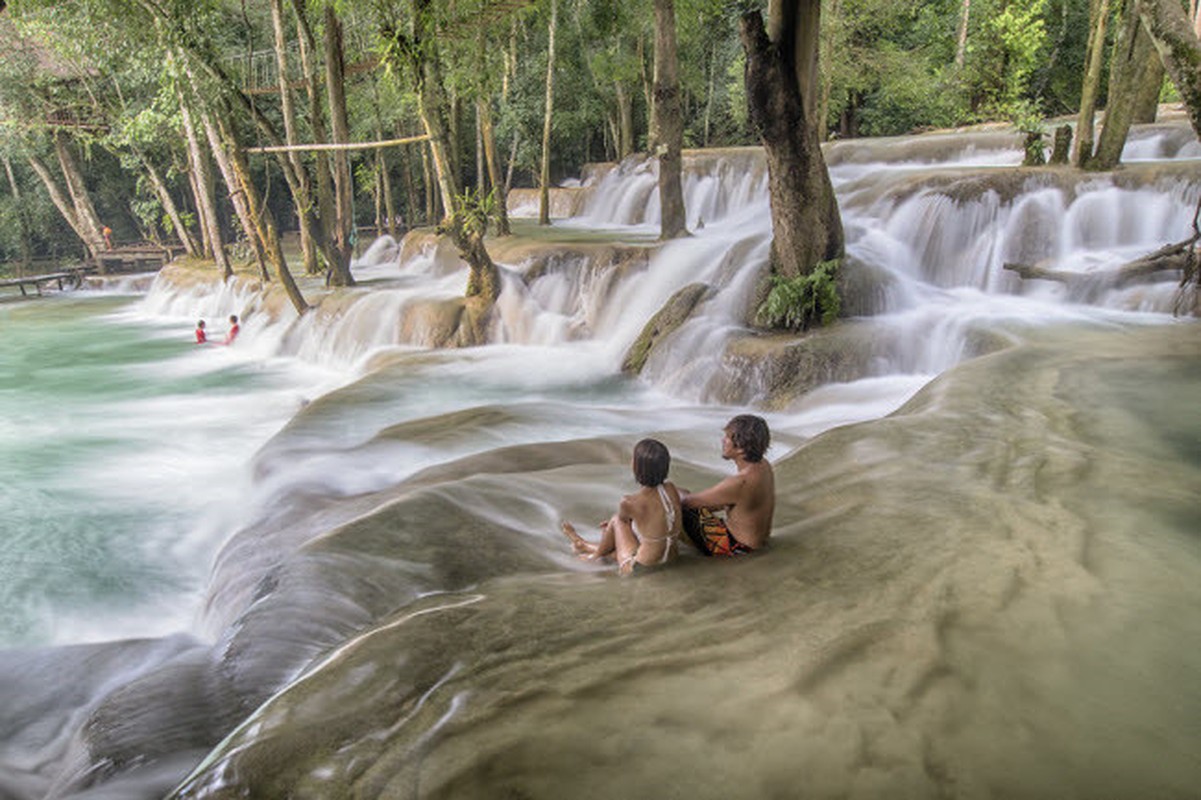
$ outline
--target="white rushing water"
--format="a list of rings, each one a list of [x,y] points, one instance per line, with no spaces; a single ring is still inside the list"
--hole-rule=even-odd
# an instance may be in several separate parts
[[[581,635],[559,605],[591,592],[610,640],[599,649],[624,650],[629,623],[606,586],[582,581],[561,595],[538,582],[539,570],[582,571],[554,530],[560,517],[610,507],[620,479],[613,449],[648,433],[667,440],[680,471],[693,479],[724,471],[716,445],[726,418],[767,397],[764,370],[729,362],[731,344],[754,336],[745,325],[769,251],[770,225],[763,158],[754,148],[687,155],[684,191],[692,237],[658,245],[655,164],[642,160],[594,170],[569,191],[580,213],[532,236],[555,244],[499,258],[504,283],[485,347],[432,349],[442,309],[464,293],[468,273],[446,244],[376,240],[353,265],[360,286],[328,297],[302,318],[242,284],[155,282],[145,294],[83,293],[0,307],[7,346],[0,354],[0,506],[6,534],[0,554],[0,677],[19,676],[0,720],[20,734],[0,741],[0,793],[33,798],[54,781],[76,788],[129,737],[157,741],[160,714],[166,731],[161,775],[131,779],[132,797],[163,797],[253,707],[307,690],[301,671],[320,655],[316,672],[355,659],[370,638],[434,616],[422,609],[373,629],[392,610],[508,576],[451,609],[479,602],[481,618],[460,630],[482,652],[529,649],[505,632],[530,623],[535,647],[516,661],[543,659],[548,676],[588,661],[599,685],[638,683],[652,699],[631,710],[658,726],[664,694],[623,659],[573,650]],[[1099,474],[1125,465],[1100,439],[1072,439],[1085,423],[1139,441],[1138,415],[1124,413],[1142,377],[1111,383],[1078,369],[1067,354],[1040,354],[1038,387],[1019,387],[1026,351],[995,374],[977,360],[920,396],[918,413],[885,419],[941,374],[981,351],[978,341],[1043,343],[1066,331],[1087,347],[1090,332],[1173,325],[1174,279],[1071,295],[1056,283],[1017,280],[1003,265],[1016,260],[1082,273],[1103,270],[1188,235],[1199,193],[1196,138],[1171,124],[1134,132],[1122,174],[1083,177],[1048,170],[1016,174],[1020,143],[1011,134],[949,135],[838,143],[828,151],[852,260],[874,277],[871,313],[840,326],[866,355],[851,381],[828,383],[765,411],[789,488],[781,501],[818,512],[801,520],[790,507],[775,559],[755,559],[734,581],[748,590],[717,648],[706,625],[667,617],[707,591],[686,567],[639,587],[666,616],[637,622],[665,651],[711,652],[717,662],[766,664],[782,695],[748,698],[767,714],[779,707],[839,757],[864,749],[825,735],[822,693],[828,680],[836,720],[863,711],[865,732],[884,717],[862,687],[891,687],[916,704],[927,690],[961,713],[998,716],[990,695],[970,687],[996,660],[999,678],[1053,672],[1058,662],[1002,642],[999,661],[979,647],[978,630],[1045,622],[1046,609],[1084,619],[1068,636],[1097,624],[1082,596],[1118,608],[1100,627],[1124,621],[1125,599],[1111,587],[1145,579],[1126,556],[1136,545],[1065,507],[1098,505],[1073,480],[1101,453]],[[449,686],[455,698],[417,740],[434,740],[487,707],[488,688],[473,697],[471,680],[505,661],[439,665],[458,645],[417,623],[404,669],[445,669],[417,705]],[[649,319],[681,288],[699,282],[711,288],[693,316],[655,349],[638,379],[621,374],[621,362]],[[580,691],[572,712],[527,716],[520,740],[575,736],[574,717],[612,725],[608,692]],[[1108,407],[1066,413],[1038,393],[1044,382],[1088,379],[1112,394]],[[769,736],[755,712],[728,711],[729,729],[777,741],[760,751],[782,775],[794,766],[795,738]],[[44,686],[16,648],[136,638],[152,641],[97,646],[113,663],[93,671],[79,650],[52,648],[29,656],[55,677]],[[813,615],[799,632],[780,619],[748,632],[754,597],[773,593],[789,616]],[[798,446],[838,427],[875,420],[815,442],[832,487],[799,476]],[[219,338],[231,313],[243,321],[234,346],[195,347],[190,332],[200,317]],[[893,713],[899,764],[925,735],[947,750],[936,725],[911,727]],[[1086,677],[1104,690],[1142,667],[1115,656]],[[137,724],[80,727],[93,752],[78,756],[75,728],[103,702],[112,718]],[[937,417],[941,401],[986,419],[989,437]],[[1171,507],[1151,523],[1164,537],[1143,545],[1175,553]],[[499,678],[500,697],[525,696],[527,668]],[[1139,518],[1115,484],[1105,520]],[[1177,638],[1169,624],[1143,628],[1149,652]],[[926,513],[951,531],[929,560]],[[1171,619],[1181,596],[1167,586],[1151,617]],[[1067,692],[1054,680],[1022,687],[1043,701]],[[264,713],[239,731],[255,747],[256,730],[285,718]],[[829,596],[820,587],[841,570],[861,578]],[[993,609],[994,597],[1032,608],[1014,621]],[[534,765],[570,785],[580,764]],[[1172,429],[1176,406],[1157,398],[1146,405]],[[991,385],[1009,396],[996,408],[972,397]],[[1188,381],[1156,362],[1145,380]],[[489,737],[488,713],[459,732]],[[1172,478],[1183,483],[1190,454],[1184,442]],[[726,676],[720,670],[701,676],[717,697]],[[80,685],[84,700],[57,697],[57,685]],[[1087,558],[1064,557],[1080,529]],[[939,693],[966,669],[968,691]],[[991,747],[1004,713],[978,736]],[[831,787],[858,768],[830,768]],[[301,279],[311,298],[323,293],[318,281]],[[830,559],[818,565],[804,549],[813,546]],[[821,768],[822,747],[802,754]],[[1184,774],[1175,755],[1168,786]],[[862,524],[850,509],[876,509]],[[1039,502],[1059,487],[1067,499]],[[992,552],[1013,568],[996,572]],[[842,550],[841,537],[868,537]]]
[[[165,523],[140,546],[162,548],[167,564],[192,564],[180,586],[189,599],[203,580],[201,566],[225,537],[295,485],[321,479],[348,494],[373,490],[431,464],[466,452],[340,454],[388,426],[429,413],[550,397],[584,400],[599,393],[646,416],[655,407],[716,421],[711,376],[720,370],[726,341],[742,333],[756,282],[766,261],[770,235],[765,169],[757,149],[688,155],[684,189],[692,237],[651,249],[644,268],[621,268],[568,254],[549,263],[533,281],[523,277],[533,262],[508,263],[492,336],[494,347],[447,353],[417,364],[408,388],[354,421],[339,421],[314,448],[327,451],[258,485],[246,480],[249,457],[303,405],[365,373],[380,354],[424,349],[423,327],[403,322],[413,307],[461,295],[467,273],[446,246],[418,250],[402,264],[399,243],[383,236],[353,266],[364,288],[334,310],[304,316],[263,314],[259,295],[236,284],[211,284],[189,292],[156,283],[143,299],[105,312],[95,322],[105,338],[113,328],[157,342],[184,342],[195,319],[206,318],[219,335],[228,314],[242,315],[242,336],[234,348],[177,348],[164,357],[113,366],[128,382],[184,387],[98,401],[52,429],[86,425],[92,436],[122,443],[110,452],[76,459],[54,482],[79,487],[80,504],[138,507]],[[1011,166],[1021,158],[1015,140],[946,136],[842,144],[831,155],[833,181],[841,198],[849,253],[886,276],[874,335],[896,343],[876,357],[870,374],[852,386],[825,388],[770,419],[783,435],[811,436],[834,425],[880,416],[896,408],[926,381],[966,357],[972,336],[982,330],[1020,337],[1022,330],[1066,322],[1100,325],[1168,322],[1175,287],[1171,281],[1101,292],[1084,303],[1068,298],[1059,284],[1022,282],[1002,268],[1006,261],[1042,262],[1081,272],[1113,266],[1185,235],[1200,188],[1197,181],[1166,177],[1132,185],[1103,175],[1067,186],[1034,175],[1008,200],[989,188],[963,196],[945,188],[948,175]],[[657,231],[656,164],[635,159],[584,180],[582,213],[554,224],[564,231],[604,231],[607,238],[647,243]],[[33,641],[85,641],[186,627],[188,598],[161,608],[156,594],[153,611],[115,611],[97,619],[88,599],[75,609],[42,599],[41,622],[14,622]],[[627,350],[647,321],[678,288],[696,281],[720,290],[648,362],[643,383],[612,382]],[[1127,153],[1136,159],[1193,158],[1196,147],[1175,126],[1133,136]],[[600,435],[639,428],[610,422],[564,428],[558,436]],[[477,448],[538,440],[539,431],[515,431]],[[30,428],[12,424],[11,436],[27,436]]]

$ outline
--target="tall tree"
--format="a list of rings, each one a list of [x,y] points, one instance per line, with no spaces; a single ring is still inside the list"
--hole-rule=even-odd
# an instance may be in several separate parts
[[[740,33],[746,56],[745,82],[751,119],[762,141],[768,164],[773,236],[771,259],[774,274],[790,278],[810,274],[819,263],[841,257],[844,250],[844,234],[837,202],[821,150],[814,117],[820,0],[771,0],[768,7],[770,32],[758,10],[747,10],[740,18]]]
[[[27,206],[23,200],[21,188],[16,178],[11,161],[5,154],[2,158],[10,190],[15,204],[15,208],[18,225],[18,246],[20,257],[20,267],[22,271],[28,267],[32,258],[31,233],[31,228]]]
[[[289,77],[288,51],[283,0],[270,0],[273,38],[276,60],[277,79],[286,143],[291,147],[298,143],[296,114]],[[314,237],[311,214],[297,214],[302,257],[306,273],[313,274],[319,271],[317,247]],[[288,157],[299,179],[307,185],[308,176],[299,151],[288,152]]]
[[[955,64],[957,68],[961,69],[965,66],[970,14],[971,0],[962,0],[960,16],[957,35],[957,42],[955,60]]]
[[[548,26],[548,41],[546,83],[540,176],[539,211],[539,225],[550,225],[549,195],[552,122],[554,101],[554,79],[556,56],[555,40],[557,30],[558,0],[550,0],[550,16]]]
[[[413,82],[418,100],[418,112],[429,140],[428,152],[432,159],[434,173],[446,216],[453,214],[460,191],[459,168],[456,158],[457,148],[453,141],[452,110],[444,79],[437,6],[430,0],[408,0],[408,30],[392,19],[382,22],[381,33],[385,47],[385,61],[407,70]]]
[[[1186,15],[1183,6],[1174,0],[1136,0],[1137,10],[1161,58],[1165,68],[1185,104],[1191,124],[1196,134],[1201,138],[1201,41],[1196,34],[1194,24]]]
[[[673,0],[654,0],[655,30],[654,65],[654,106],[653,129],[659,168],[658,182],[660,193],[661,224],[660,239],[669,239],[687,235],[686,216],[681,180],[683,132],[683,119],[681,107],[674,4]]]
[[[1080,107],[1074,146],[1074,163],[1084,167],[1093,154],[1094,142],[1094,120],[1101,81],[1104,47],[1109,16],[1109,0],[1090,0],[1090,34],[1086,53],[1085,72],[1082,85]]]
[[[355,223],[353,211],[353,178],[346,149],[334,150],[333,165],[335,206],[331,240],[329,246],[332,257],[329,284],[341,286],[354,284],[350,269],[355,233]],[[342,24],[332,5],[326,5],[324,21],[325,38],[326,87],[334,144],[350,143],[350,135],[345,88],[344,50]]]
[[[1110,61],[1110,74],[1102,132],[1097,142],[1096,151],[1090,156],[1081,154],[1081,165],[1089,169],[1102,170],[1113,169],[1118,163],[1139,102],[1142,97],[1142,87],[1150,81],[1162,82],[1162,72],[1154,69],[1153,64],[1159,64],[1159,58],[1135,8],[1134,0],[1119,0],[1117,19],[1119,26]]]

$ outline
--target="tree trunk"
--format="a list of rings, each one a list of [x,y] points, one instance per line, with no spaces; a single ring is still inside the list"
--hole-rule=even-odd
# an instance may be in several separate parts
[[[305,0],[291,0],[297,21],[298,39],[298,48],[304,75],[311,131],[315,143],[328,143],[329,139],[326,127],[320,90],[321,81],[314,57],[316,50],[316,40],[308,19]],[[332,244],[336,222],[336,208],[329,152],[319,150],[313,152],[313,167],[315,176],[317,213],[319,224],[313,226],[312,230],[317,239],[317,245],[327,265],[335,263],[337,259]]]
[[[193,179],[193,193],[205,240],[206,252],[213,258],[225,279],[232,277],[233,271],[226,250],[214,196],[214,178],[206,151],[200,145],[199,138],[189,109],[181,93],[178,97]]]
[[[1148,124],[1156,121],[1160,96],[1166,73],[1161,59],[1152,42],[1151,51],[1149,55],[1149,63],[1146,69],[1144,82],[1138,89],[1138,97],[1135,103],[1133,124]]]
[[[1194,26],[1177,0],[1136,0],[1136,7],[1165,67],[1186,107],[1194,131],[1201,139],[1201,41],[1195,33]]]
[[[617,149],[618,161],[622,161],[634,152],[634,134],[633,99],[620,81],[615,81],[615,93],[619,120]]]
[[[441,69],[435,11],[433,0],[411,0],[411,31],[408,35],[386,27],[383,33],[397,44],[396,52],[404,57],[415,81],[419,115],[426,133],[429,137],[429,148],[446,216],[450,216],[456,207],[459,192],[457,164],[454,159],[455,150],[451,137],[450,105],[446,95]]]
[[[195,257],[199,256],[199,249],[191,233],[184,224],[183,218],[165,182],[157,169],[149,159],[135,151],[135,155],[141,160],[152,188],[171,221],[177,236],[188,255]]]
[[[702,147],[708,148],[710,144],[710,136],[712,115],[715,99],[716,88],[717,56],[715,51],[711,51],[706,60],[706,70],[707,74],[706,87],[706,96],[702,119]]]
[[[347,151],[335,150],[333,156],[334,172],[335,216],[331,246],[333,258],[327,278],[328,284],[336,286],[349,286],[355,283],[350,271],[355,235],[355,222],[353,210],[353,183]],[[341,23],[332,5],[327,5],[325,12],[325,51],[326,85],[334,144],[348,143],[350,139],[345,90],[343,33]]]
[[[28,162],[45,187],[53,203],[68,224],[88,249],[90,255],[94,258],[100,251],[92,252],[83,230],[80,226],[75,209],[51,171],[39,157],[31,154],[27,156]]]
[[[481,128],[487,171],[495,197],[497,220],[497,234],[501,236],[511,235],[511,229],[507,213],[507,187],[503,178],[497,152],[491,105],[489,98],[481,96],[477,101],[477,114],[481,122]]]
[[[382,234],[386,231],[388,235],[395,237],[397,232],[396,225],[396,215],[391,178],[391,165],[386,156],[386,148],[376,149],[377,186],[382,197],[384,207],[383,212],[386,218],[382,226],[377,223],[377,234]],[[376,121],[375,133],[378,140],[383,140],[384,135],[380,101],[377,82],[372,78],[371,83],[372,106]]]
[[[287,145],[294,145],[298,142],[295,110],[288,78],[287,43],[285,34],[283,0],[270,0],[273,32],[281,107]],[[317,248],[313,235],[313,216],[298,209],[297,220],[302,257],[306,273],[313,274],[320,270]],[[310,196],[307,173],[300,152],[290,152],[288,156],[297,177],[304,185],[306,198]],[[302,198],[295,198],[298,204]]]
[[[665,240],[687,235],[686,216],[681,180],[682,158],[683,120],[680,101],[674,7],[674,0],[654,0],[656,38],[655,44],[654,79],[655,105],[654,125],[659,167],[658,183],[660,192],[661,226],[660,239]]]
[[[829,104],[832,91],[833,77],[830,68],[822,69],[820,95],[818,104],[816,124],[819,142],[825,142],[828,137]],[[832,56],[832,48],[836,46],[835,35],[831,32],[824,37],[821,56],[824,63],[829,64]],[[828,7],[828,19],[837,20],[840,12],[840,0],[831,0]]]
[[[550,152],[552,125],[555,59],[555,38],[557,26],[557,0],[551,0],[548,34],[548,44],[547,67],[545,86],[545,99],[540,176],[539,213],[539,225],[550,225],[549,195],[550,173]]]
[[[226,184],[231,202],[242,229],[246,244],[252,251],[263,281],[270,281],[270,274],[267,261],[268,257],[247,199],[247,193],[242,186],[221,135],[213,118],[215,112],[207,111],[202,113],[202,120],[211,151]],[[225,128],[226,123],[222,121],[220,125]]]
[[[1081,167],[1085,167],[1092,156],[1094,144],[1094,120],[1099,89],[1106,31],[1109,13],[1109,0],[1091,0],[1090,9],[1090,34],[1086,51],[1085,72],[1082,87],[1081,104],[1075,139],[1075,155],[1074,162]]]
[[[968,35],[971,0],[962,0],[960,16],[957,37],[957,43],[955,59],[955,64],[957,68],[961,69],[965,66],[966,56],[966,50]]]
[[[309,308],[286,263],[282,248],[276,223],[270,210],[266,208],[250,173],[245,150],[237,141],[225,118],[219,117],[216,122],[220,126],[219,141],[223,141],[225,160],[232,173],[236,193],[240,194],[252,225],[252,233],[257,244],[256,251],[262,252],[275,269],[279,279],[298,314],[303,315]]]
[[[402,153],[400,160],[401,177],[405,194],[405,208],[404,225],[409,228],[415,227],[420,219],[420,208],[416,184],[413,175],[412,161],[415,155],[411,152],[407,151]]]
[[[639,34],[636,50],[640,73],[640,80],[644,102],[646,109],[646,127],[647,133],[646,152],[654,152],[656,145],[652,123],[654,112],[654,102],[652,73],[647,70],[647,58],[645,52],[645,42],[643,36]]]
[[[1160,280],[1164,273],[1180,272],[1186,269],[1190,259],[1196,260],[1197,236],[1167,245],[1154,252],[1125,263],[1114,268],[1098,272],[1083,272],[1060,270],[1048,265],[1005,262],[1003,267],[1025,279],[1048,280],[1066,284],[1077,297],[1083,294],[1095,295],[1101,289],[1120,288],[1134,284]]]
[[[63,135],[56,133],[53,138],[55,150],[64,179],[66,189],[76,213],[79,228],[83,235],[85,244],[93,254],[109,248],[102,231],[103,228],[86,187],[85,181],[68,143]]]
[[[11,192],[14,199],[19,229],[19,247],[20,257],[18,277],[22,277],[30,265],[32,259],[31,228],[27,208],[22,198],[22,194],[9,158],[4,156],[3,161]]]
[[[1147,74],[1154,51],[1153,45],[1134,7],[1134,0],[1123,0],[1120,10],[1120,28],[1114,43],[1110,64],[1110,79],[1107,93],[1108,99],[1102,130],[1095,152],[1084,164],[1088,169],[1109,170],[1118,165],[1134,115],[1141,88],[1147,81]]]
[[[425,224],[430,224],[438,219],[437,212],[437,199],[436,182],[431,163],[432,159],[430,147],[421,149],[423,177],[423,182],[425,190]]]
[[[798,65],[812,62],[812,53],[794,51],[798,40],[816,50],[816,36],[802,36],[795,28],[819,24],[820,1],[816,0],[788,3],[787,10],[774,0],[770,7],[779,32],[777,39],[769,38],[758,11],[742,15],[739,31],[747,58],[746,85],[751,120],[759,132],[767,157],[773,233],[772,268],[775,274],[790,278],[809,274],[818,263],[841,257],[844,249],[843,230],[836,200],[816,134],[815,120],[806,114],[802,89],[809,86],[814,72],[801,69]]]

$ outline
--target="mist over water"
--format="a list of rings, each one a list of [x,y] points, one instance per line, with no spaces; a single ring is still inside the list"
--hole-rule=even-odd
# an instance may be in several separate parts
[[[541,233],[519,217],[519,232],[562,240],[559,253],[500,258],[504,284],[487,347],[433,350],[429,308],[463,294],[467,273],[446,246],[379,239],[354,264],[359,285],[301,318],[245,287],[156,282],[144,296],[73,295],[0,308],[7,347],[0,354],[0,553],[0,687],[10,686],[0,734],[0,797],[85,796],[89,788],[125,797],[253,795],[404,797],[638,797],[654,786],[691,796],[882,797],[1186,797],[1198,783],[1197,625],[1201,436],[1192,407],[1201,363],[1195,324],[1171,318],[1174,279],[1074,298],[1049,282],[1019,281],[1003,265],[1018,260],[1086,272],[1110,267],[1186,235],[1201,186],[1187,171],[1196,141],[1159,127],[1133,135],[1124,174],[1072,181],[1049,171],[999,178],[1021,160],[1016,137],[990,134],[839,142],[827,151],[853,258],[877,276],[873,313],[841,324],[839,336],[865,354],[855,375],[782,400],[773,396],[770,369],[729,355],[760,340],[744,326],[768,254],[770,231],[763,160],[755,149],[686,154],[685,193],[692,238],[658,246],[655,164],[635,161],[591,172],[573,191],[578,214]],[[648,434],[670,446],[676,483],[698,489],[728,471],[718,456],[721,425],[751,404],[771,423],[781,501],[770,551],[733,565],[692,558],[648,578],[625,582],[572,558],[556,526],[564,517],[590,528],[630,489],[629,447]],[[621,375],[620,364],[647,321],[680,288],[697,282],[710,288],[694,315],[653,352],[640,379]],[[190,331],[201,316],[218,335],[235,312],[244,324],[235,347],[194,347]]]

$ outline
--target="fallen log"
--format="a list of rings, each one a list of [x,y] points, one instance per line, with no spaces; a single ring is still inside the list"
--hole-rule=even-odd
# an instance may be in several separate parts
[[[1132,284],[1146,282],[1163,273],[1174,272],[1183,274],[1199,256],[1195,249],[1199,237],[1195,236],[1180,242],[1167,245],[1154,252],[1112,269],[1089,272],[1075,272],[1055,269],[1044,265],[1007,262],[1002,266],[1024,279],[1035,279],[1057,281],[1065,284],[1072,290],[1094,291],[1103,288],[1119,288]]]

